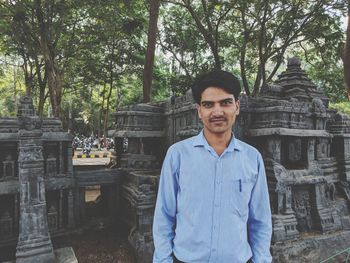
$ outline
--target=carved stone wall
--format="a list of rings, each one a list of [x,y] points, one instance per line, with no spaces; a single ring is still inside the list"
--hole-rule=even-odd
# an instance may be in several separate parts
[[[51,235],[67,232],[78,223],[74,215],[75,209],[74,200],[76,193],[73,175],[72,161],[71,136],[63,131],[60,120],[54,119],[46,119],[42,120],[35,116],[31,98],[26,97],[21,98],[17,118],[0,118],[0,248],[15,245],[18,239],[17,250],[17,262],[33,262],[33,254],[37,263],[46,258],[50,261],[53,257],[49,231]],[[0,261],[4,260],[0,254]]]
[[[241,97],[241,112],[234,128],[235,136],[257,147],[263,155],[267,174],[273,222],[273,238],[272,251],[277,262],[284,262],[287,257],[289,262],[302,262],[292,260],[287,256],[280,255],[283,246],[293,241],[296,249],[306,237],[322,235],[327,238],[333,232],[345,233],[349,229],[350,219],[349,201],[350,197],[350,118],[335,111],[328,107],[329,100],[312,82],[301,68],[298,58],[293,58],[288,61],[287,68],[275,83],[266,85],[262,88],[260,96],[256,98]],[[118,142],[116,151],[122,167],[127,167],[129,171],[135,169],[146,169],[143,173],[147,175],[147,167],[131,161],[137,159],[131,155],[145,152],[141,141],[150,134],[150,129],[153,133],[153,147],[163,150],[145,157],[143,161],[157,160],[157,166],[161,164],[166,150],[172,143],[197,134],[202,128],[202,124],[198,118],[190,90],[186,95],[156,105],[128,106],[117,113],[115,138]],[[122,193],[130,210],[139,211],[137,203],[126,197],[126,192]],[[136,114],[138,122],[143,124],[135,134],[135,126],[129,125]],[[317,247],[320,256],[332,252],[323,242],[323,247]],[[129,146],[120,150],[124,142],[130,140]],[[340,246],[350,247],[350,238]],[[309,262],[316,262],[323,259],[314,257]],[[151,121],[150,112],[158,112]],[[126,180],[134,175],[130,173],[125,175]],[[138,188],[131,180],[131,188]],[[306,254],[305,259],[311,259]],[[140,227],[136,224],[136,231]],[[153,128],[152,123],[157,123]],[[151,255],[153,251],[147,252]]]
[[[19,223],[24,200],[19,195],[27,190],[38,194],[33,196],[34,202],[44,203],[48,229],[51,235],[67,233],[73,228],[86,220],[85,201],[85,186],[100,185],[105,211],[115,218],[119,217],[128,222],[131,228],[129,240],[136,250],[139,262],[150,262],[153,254],[153,243],[151,229],[161,164],[167,149],[172,143],[197,134],[204,127],[198,118],[192,96],[189,91],[185,96],[174,98],[161,103],[133,105],[123,108],[116,113],[116,125],[113,134],[116,144],[114,159],[118,168],[92,171],[80,170],[73,173],[71,139],[70,135],[63,131],[59,120],[54,119],[22,118],[0,118],[0,246],[16,243],[20,232]],[[234,128],[235,136],[257,147],[263,155],[267,175],[273,223],[273,238],[272,251],[275,262],[317,262],[333,252],[350,247],[350,118],[328,108],[328,98],[321,93],[300,67],[298,59],[291,59],[276,83],[264,86],[258,99],[241,96],[241,113]],[[21,179],[19,175],[21,161],[34,167],[34,172],[29,172]],[[19,109],[19,116],[33,115],[33,108],[21,105]],[[29,184],[24,187],[27,182],[37,182],[40,184]],[[39,171],[44,177],[37,176]],[[23,130],[30,131],[27,135]]]

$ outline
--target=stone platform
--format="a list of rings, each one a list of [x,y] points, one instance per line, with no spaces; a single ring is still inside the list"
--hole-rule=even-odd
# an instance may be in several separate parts
[[[333,233],[324,235],[319,235],[315,236],[311,235],[306,236],[294,241],[283,242],[272,245],[271,248],[274,263],[286,263],[284,262],[293,263],[318,263],[323,261],[350,247],[350,231],[341,231]],[[343,253],[336,258],[336,261],[334,259],[328,262],[346,262],[347,253]]]
[[[64,247],[66,248],[61,248],[54,250],[54,252],[56,259],[56,263],[78,263],[78,261],[76,257],[72,247]],[[15,261],[7,261],[5,262],[1,262],[4,263],[15,263]]]
[[[72,247],[67,247],[63,248],[57,249],[54,251],[58,263],[78,263],[78,261],[76,257]]]

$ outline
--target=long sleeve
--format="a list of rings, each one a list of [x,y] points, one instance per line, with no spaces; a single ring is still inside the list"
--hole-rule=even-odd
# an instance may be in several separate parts
[[[249,205],[248,233],[249,237],[249,241],[253,254],[253,263],[270,263],[272,259],[270,252],[270,247],[272,231],[271,214],[266,176],[264,164],[261,156],[259,153],[258,160],[258,174],[257,179],[252,191],[251,198]]]
[[[154,218],[153,227],[153,234],[155,249],[153,260],[154,263],[162,262],[171,263],[173,262],[172,254],[173,250],[173,240],[175,235],[176,215],[177,200],[178,178],[178,168],[176,164],[177,163],[170,148],[165,158],[161,172]]]

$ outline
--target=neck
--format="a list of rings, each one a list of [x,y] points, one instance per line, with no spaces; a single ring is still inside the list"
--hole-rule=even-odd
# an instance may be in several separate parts
[[[216,152],[219,156],[221,155],[228,146],[230,142],[232,135],[231,131],[226,132],[218,134],[214,134],[204,130],[204,135],[206,139],[209,144]]]

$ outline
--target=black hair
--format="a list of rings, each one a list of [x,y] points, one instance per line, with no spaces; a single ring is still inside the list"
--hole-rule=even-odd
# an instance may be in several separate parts
[[[226,71],[220,70],[215,70],[206,73],[198,77],[195,82],[191,88],[193,97],[196,103],[200,104],[202,94],[205,89],[209,87],[216,87],[224,89],[227,92],[234,95],[235,100],[238,100],[238,97],[241,91],[239,80],[231,73]]]

